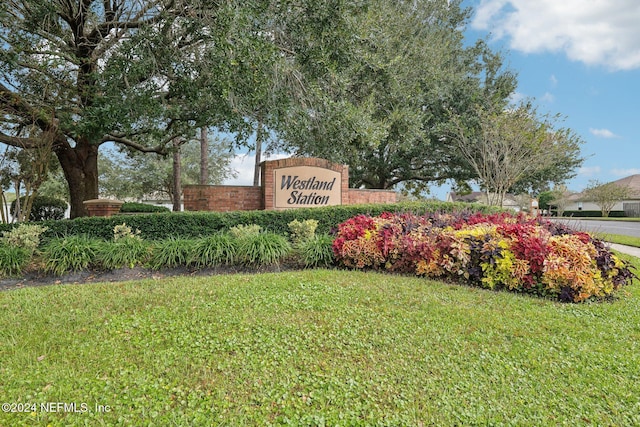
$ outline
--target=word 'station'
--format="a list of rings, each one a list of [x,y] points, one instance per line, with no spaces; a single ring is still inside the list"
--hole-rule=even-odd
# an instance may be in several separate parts
[[[315,167],[289,167],[275,170],[275,208],[288,208],[341,205],[341,174],[332,170]]]

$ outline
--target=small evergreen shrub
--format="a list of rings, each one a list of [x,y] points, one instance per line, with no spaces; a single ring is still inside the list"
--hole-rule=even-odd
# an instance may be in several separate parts
[[[45,271],[52,272],[57,275],[61,275],[68,272],[76,272],[88,269],[96,260],[96,256],[99,250],[100,240],[81,235],[53,239],[47,243],[43,250],[43,257],[45,265]]]
[[[40,236],[48,228],[41,225],[23,223],[8,231],[3,232],[3,239],[6,244],[11,247],[23,248],[30,254],[34,253],[40,244]]]
[[[335,260],[332,248],[333,237],[326,234],[320,234],[304,240],[299,246],[298,250],[302,261],[306,267],[328,267],[334,264]]]
[[[387,212],[403,213],[408,212],[420,215],[430,212],[452,212],[456,211],[492,213],[501,211],[500,209],[483,205],[426,201],[427,202],[406,202],[390,204],[351,205],[296,209],[277,211],[196,212],[172,212],[152,214],[126,215],[126,225],[141,231],[141,237],[150,240],[162,240],[170,236],[185,238],[197,238],[210,235],[220,231],[226,231],[235,226],[246,224],[257,224],[267,231],[285,235],[289,232],[288,224],[294,220],[302,221],[313,218],[319,222],[315,233],[330,233],[341,223],[359,214],[374,216]],[[44,224],[49,228],[43,235],[43,239],[72,235],[84,234],[108,240],[113,237],[112,232],[114,226],[123,222],[123,216],[115,215],[111,217],[84,217],[66,221],[48,221]],[[0,225],[0,230],[10,229],[13,225]]]
[[[114,241],[121,239],[133,238],[134,239],[141,239],[140,234],[140,230],[136,229],[134,233],[131,227],[128,226],[125,223],[114,226],[113,231],[113,235]]]
[[[258,234],[248,235],[238,239],[238,261],[244,265],[261,267],[260,266],[278,265],[291,251],[291,246],[286,238],[278,234],[267,232],[263,232]]]
[[[233,264],[236,257],[237,247],[237,240],[227,233],[217,233],[210,236],[196,240],[193,246],[191,257],[189,263],[198,267],[225,265],[229,265]]]
[[[44,196],[36,196],[33,201],[29,217],[29,221],[59,220],[64,218],[65,213],[68,206],[66,202],[63,200],[52,197]],[[11,203],[10,210],[11,214],[15,217],[17,201],[15,200]],[[24,207],[25,195],[19,198],[21,206]]]
[[[243,224],[239,224],[229,229],[229,233],[236,239],[241,239],[245,237],[252,236],[256,235],[262,232],[262,226],[255,224],[249,224],[245,225]]]
[[[303,221],[299,221],[296,219],[287,224],[290,231],[291,240],[294,246],[300,244],[309,239],[314,238],[316,230],[318,226],[318,221],[314,219],[308,219]]]
[[[0,244],[0,275],[5,276],[17,276],[21,275],[25,267],[29,261],[32,254],[28,249],[16,246],[9,246],[5,244]]]

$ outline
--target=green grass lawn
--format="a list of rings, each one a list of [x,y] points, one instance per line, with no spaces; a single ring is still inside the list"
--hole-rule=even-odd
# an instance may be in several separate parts
[[[115,284],[72,285],[22,289],[0,293],[0,402],[37,405],[33,408],[13,405],[26,413],[0,412],[0,426],[148,425],[169,426],[250,425],[512,425],[640,425],[640,290],[637,282],[612,302],[574,305],[399,276],[348,271],[310,270],[272,274],[174,278]],[[58,403],[76,404],[77,413],[67,412]]]
[[[607,233],[595,233],[597,237],[608,242],[620,244],[630,246],[636,247],[640,247],[640,238],[631,236],[622,235]]]

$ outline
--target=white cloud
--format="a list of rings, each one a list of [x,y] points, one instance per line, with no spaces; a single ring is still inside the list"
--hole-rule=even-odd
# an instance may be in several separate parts
[[[578,175],[586,177],[589,177],[597,175],[601,172],[601,168],[598,166],[594,166],[590,167],[581,167],[578,171]]]
[[[548,92],[547,92],[542,96],[541,101],[548,103],[553,103],[555,99],[554,95]]]
[[[549,79],[553,87],[556,87],[558,83],[558,80],[556,76],[551,74],[550,79]]]
[[[627,177],[633,175],[640,174],[640,169],[636,168],[631,168],[627,169],[613,169],[611,172],[613,175],[623,177]]]
[[[592,134],[598,137],[599,137],[607,139],[619,138],[619,136],[607,129],[598,129],[590,128],[589,131]]]
[[[231,162],[230,167],[238,172],[236,178],[230,178],[224,181],[223,185],[246,185],[248,186],[253,185],[254,172],[255,158],[255,154],[237,154]],[[290,154],[282,153],[278,153],[264,158],[261,160],[275,160],[290,157]]]
[[[512,92],[514,93],[510,94],[509,99],[510,104],[515,105],[516,105],[528,98],[527,97],[526,95],[520,92]]]
[[[512,49],[528,53],[563,52],[569,59],[591,65],[603,66],[612,70],[628,70],[640,68],[640,3],[636,0],[592,0],[588,1],[580,0],[481,0],[472,23],[473,27],[480,30],[489,30],[498,38],[508,38]]]

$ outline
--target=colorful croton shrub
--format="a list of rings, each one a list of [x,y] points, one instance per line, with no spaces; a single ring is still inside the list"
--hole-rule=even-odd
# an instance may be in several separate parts
[[[432,214],[424,216],[385,213],[377,217],[362,215],[354,217],[339,225],[333,245],[334,254],[341,265],[352,268],[382,270],[452,280],[489,289],[503,289],[555,298],[564,301],[580,302],[610,296],[623,285],[630,284],[636,276],[630,270],[630,266],[610,251],[603,242],[586,233],[575,231],[561,224],[542,219],[505,213],[489,215],[460,213],[452,214]]]

